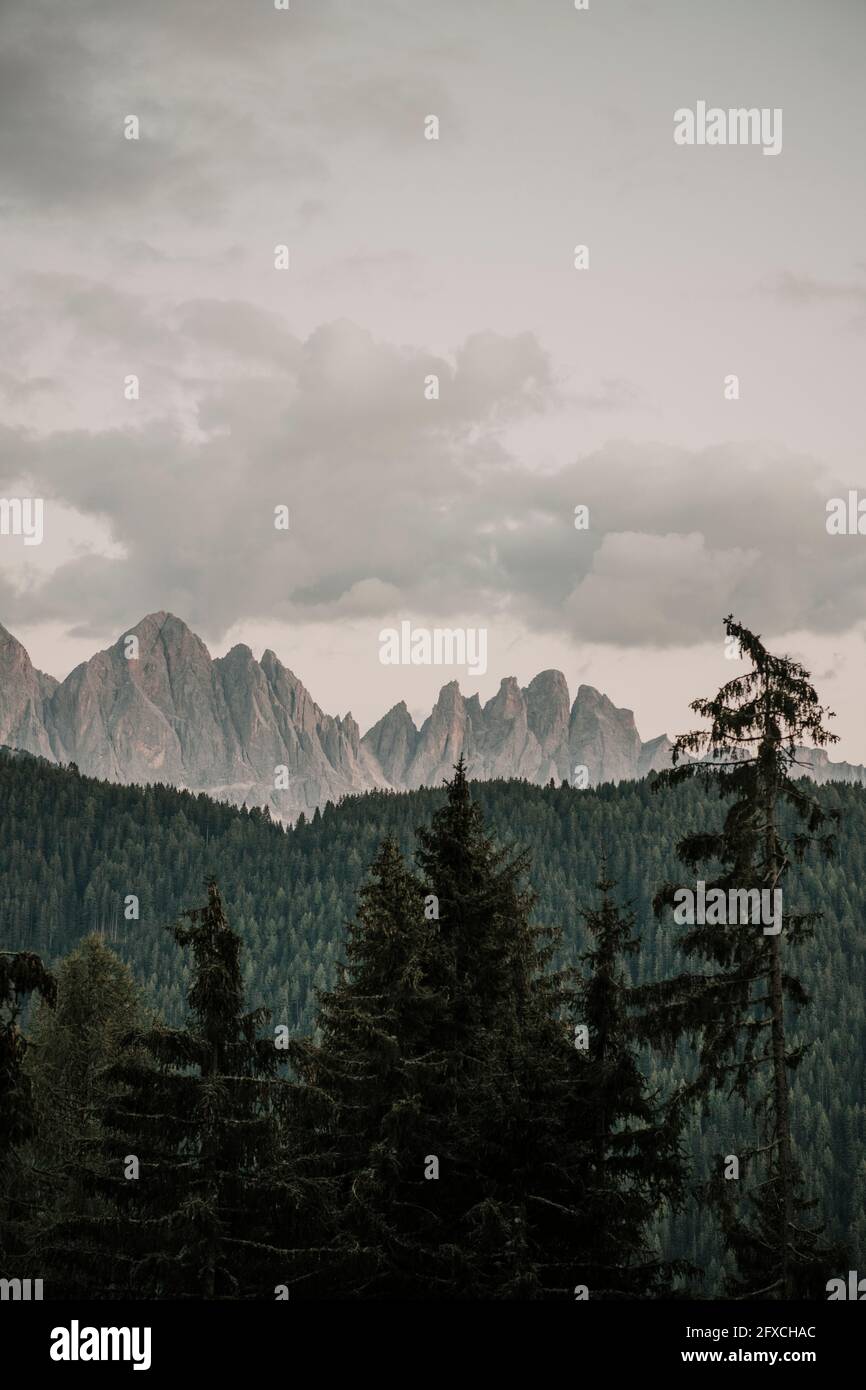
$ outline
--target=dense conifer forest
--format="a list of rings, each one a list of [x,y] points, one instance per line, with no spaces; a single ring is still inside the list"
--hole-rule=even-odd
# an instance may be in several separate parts
[[[293,1039],[279,1072],[309,1082],[295,1096],[295,1130],[327,1067],[339,1017],[351,1017],[350,1003],[339,994],[347,924],[358,918],[360,891],[375,861],[382,884],[382,841],[411,867],[419,831],[447,809],[445,789],[352,798],[287,831],[256,809],[238,811],[169,787],[124,787],[100,783],[29,756],[0,753],[0,950],[35,952],[62,980],[83,969],[75,948],[112,952],[98,967],[116,980],[119,1013],[136,1015],[143,1030],[187,1026],[189,990],[196,987],[194,962],[165,928],[203,898],[203,882],[217,880],[227,920],[240,942],[235,1010],[268,1008],[270,1037],[278,1027]],[[504,915],[553,930],[547,970],[586,969],[603,915],[597,886],[603,862],[613,917],[633,911],[630,931],[607,939],[639,939],[620,961],[624,989],[663,981],[685,968],[671,916],[653,914],[652,901],[661,884],[677,876],[676,845],[719,824],[719,801],[698,785],[658,787],[654,780],[586,790],[512,782],[475,783],[470,789],[491,842],[519,856],[536,900]],[[839,812],[836,856],[827,863],[807,856],[792,883],[792,910],[822,912],[813,937],[800,947],[799,974],[813,1004],[792,1027],[792,1044],[809,1043],[791,1090],[794,1150],[809,1196],[817,1197],[828,1237],[846,1243],[855,1267],[866,1262],[866,1111],[864,1096],[866,941],[863,862],[866,839],[866,792],[839,784],[812,790],[825,812]],[[747,1149],[752,1137],[749,1108],[714,1091],[682,1116],[682,1201],[673,1200],[679,1180],[672,1155],[669,1191],[651,1194],[635,1217],[634,1269],[616,1285],[620,1293],[683,1288],[706,1295],[718,1292],[734,1269],[715,1218],[700,1196],[721,1156]],[[83,1162],[86,1135],[58,1136],[55,1110],[46,1131],[46,1089],[59,1083],[39,1068],[58,1050],[59,1015],[40,1002],[22,991],[25,1028],[35,1039],[27,1060],[41,1108],[43,1146],[72,1145],[76,1175],[64,1186],[52,1256],[68,1281],[87,1277],[61,1256],[82,1243],[60,1218],[81,1220],[81,1205],[111,1199],[97,1194],[109,1179]],[[399,1284],[400,1260],[369,1270],[360,1254],[380,1227],[366,1208],[349,1214],[339,1232],[319,1231],[322,1243],[342,1242],[339,1271],[315,1275],[297,1254],[274,1256],[274,1279],[298,1279],[297,1292],[353,1296],[369,1285],[384,1295]],[[666,1101],[696,1073],[696,1049],[686,1037],[667,1050],[640,1044],[624,1017],[624,1047],[638,1059],[651,1105],[644,1118],[664,1131]],[[273,1175],[273,1192],[316,1226],[342,1178],[321,1153],[309,1152]],[[545,1280],[523,1289],[520,1271],[543,1263],[530,1253],[541,1238],[512,1213],[526,1246],[507,1271],[499,1262],[463,1271],[468,1296],[545,1296]],[[587,1155],[566,1156],[554,1202],[567,1209],[575,1197],[568,1162],[586,1170]],[[138,1068],[165,1062],[157,1038],[141,1043]],[[585,1267],[585,1278],[599,1284],[599,1254]],[[561,1293],[567,1272],[549,1272],[549,1287]],[[106,1105],[115,1092],[94,1061]],[[283,1231],[281,1249],[296,1249],[298,1231]],[[26,1194],[13,1224],[27,1233]],[[338,993],[320,1014],[316,999],[336,987]],[[322,1122],[305,1115],[306,1133],[319,1133]],[[423,1229],[399,1235],[424,1245]],[[126,1134],[117,1140],[125,1153],[136,1151]],[[129,916],[131,895],[138,899],[139,917]],[[502,1098],[490,1095],[491,1120]],[[514,1019],[514,1036],[531,1024]],[[433,1271],[426,1296],[437,1296]],[[500,1026],[490,1021],[492,1049]],[[177,1055],[196,1056],[191,1043]],[[546,1029],[543,1013],[531,1028]],[[260,1242],[274,1241],[262,1225]],[[92,1012],[92,998],[76,1005]]]

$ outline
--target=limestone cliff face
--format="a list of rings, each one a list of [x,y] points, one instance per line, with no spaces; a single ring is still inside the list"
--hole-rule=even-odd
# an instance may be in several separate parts
[[[52,752],[44,720],[44,707],[57,685],[57,681],[34,668],[26,649],[0,624],[0,743],[22,748],[51,758]]]
[[[587,766],[590,785],[605,781],[620,781],[636,777],[641,754],[641,741],[635,726],[633,712],[616,708],[608,697],[589,686],[581,685],[572,708],[569,732],[569,748],[574,766]]]
[[[640,779],[652,772],[659,772],[671,766],[673,745],[672,741],[665,735],[661,735],[642,744],[637,774]]]
[[[837,762],[831,761],[825,749],[809,748],[802,747],[797,749],[797,758],[800,768],[794,775],[808,776],[819,784],[834,781],[850,782],[866,786],[866,767],[845,762]]]
[[[463,754],[471,777],[483,780],[514,777],[536,782],[569,779],[583,749],[580,739],[574,745],[571,735],[574,717],[564,676],[558,671],[545,671],[523,689],[513,677],[504,678],[496,695],[482,707],[477,696],[464,697],[455,681],[444,687],[430,716],[418,731],[400,706],[361,741],[377,753],[385,736],[395,736],[399,727],[401,747],[413,750],[407,762],[401,766],[399,781],[391,783],[412,788],[438,784],[451,773],[455,760]],[[592,781],[605,780],[613,767],[626,764],[612,731],[604,737],[588,709],[580,722],[581,738],[599,745],[593,754]],[[390,778],[397,769],[382,764],[383,773]],[[632,764],[622,776],[635,776]]]
[[[162,781],[183,786],[193,785],[195,769],[208,765],[215,780],[225,781],[234,748],[227,736],[229,720],[215,666],[203,643],[173,616],[158,612],[145,618],[109,648],[76,667],[54,693],[45,710],[45,720],[55,757],[76,762],[84,773],[122,782]],[[131,635],[139,640],[139,659],[127,659],[125,641]]]
[[[200,639],[173,615],[162,612],[149,615],[109,647],[75,669],[60,685],[34,670],[23,647],[4,631],[0,643],[0,741],[65,762],[74,761],[85,774],[122,782],[163,782],[207,793],[237,804],[268,805],[274,815],[289,820],[350,792],[388,783],[361,758],[359,728],[349,714],[343,720],[323,714],[296,677],[267,651],[259,664],[248,647],[237,645],[224,658],[213,659]],[[138,659],[127,658],[127,637],[138,638]]]
[[[574,771],[569,767],[568,742],[571,713],[569,691],[564,675],[559,671],[547,670],[534,677],[525,691],[528,725],[537,740],[541,756],[537,777],[539,781],[548,781],[552,777],[557,781],[568,780]]]
[[[664,736],[642,743],[631,711],[618,708],[596,689],[582,684],[572,705],[564,675],[552,669],[539,674],[523,689],[513,677],[503,678],[498,692],[483,707],[477,695],[463,696],[456,681],[444,686],[429,717],[417,728],[404,701],[396,705],[362,737],[352,714],[336,717],[323,713],[299,679],[269,650],[257,661],[248,646],[237,645],[222,658],[212,658],[203,642],[172,614],[151,613],[108,648],[81,664],[61,683],[35,669],[23,645],[0,626],[0,742],[64,762],[74,761],[85,774],[123,782],[166,782],[239,804],[268,806],[274,816],[291,821],[347,794],[375,788],[410,789],[442,783],[462,754],[474,779],[523,778],[536,783],[574,779],[575,768],[587,767],[589,784],[638,778],[670,765],[671,742]],[[866,769],[829,761],[824,751],[804,750],[803,758],[816,780],[866,781]],[[138,658],[127,658],[127,637],[138,638]]]
[[[366,765],[371,768],[378,768],[389,785],[395,787],[407,785],[407,774],[419,743],[419,733],[404,701],[400,701],[370,729],[361,742],[362,754],[366,755]]]

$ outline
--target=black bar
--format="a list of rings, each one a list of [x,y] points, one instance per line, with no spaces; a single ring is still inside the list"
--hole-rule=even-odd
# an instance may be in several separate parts
[[[711,1365],[775,1368],[793,1365],[823,1377],[843,1369],[850,1375],[861,1363],[866,1310],[834,1302],[762,1303],[677,1301],[595,1302],[588,1300],[571,1305],[534,1303],[517,1312],[512,1305],[410,1304],[282,1301],[233,1303],[167,1302],[108,1303],[8,1302],[0,1305],[0,1340],[25,1352],[28,1368],[63,1380],[71,1375],[135,1374],[132,1360],[52,1360],[50,1348],[89,1350],[93,1340],[87,1329],[129,1329],[129,1342],[118,1339],[118,1349],[149,1363],[136,1374],[159,1382],[178,1373],[214,1374],[223,1385],[232,1376],[267,1378],[269,1366],[279,1372],[274,1386],[325,1378],[332,1385],[335,1368],[345,1365],[355,1380],[362,1366],[380,1364],[383,1374],[428,1378],[439,1364],[451,1384],[461,1364],[470,1369],[462,1348],[468,1339],[487,1360],[487,1370],[503,1357],[508,1372],[519,1372],[524,1357],[534,1384],[540,1379],[572,1381],[595,1366],[616,1377],[622,1372],[660,1372]],[[68,1347],[57,1331],[63,1328],[71,1339]]]

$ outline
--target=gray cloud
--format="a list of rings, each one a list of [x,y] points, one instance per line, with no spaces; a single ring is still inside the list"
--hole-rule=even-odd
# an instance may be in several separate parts
[[[431,109],[448,122],[451,139],[457,137],[461,122],[446,87],[430,68],[429,27],[392,6],[388,25],[376,35],[360,23],[353,5],[295,0],[289,13],[276,12],[271,0],[239,5],[233,0],[114,0],[108,12],[102,0],[78,0],[75,6],[59,7],[47,0],[0,7],[0,162],[4,171],[0,211],[40,210],[88,217],[96,209],[173,215],[196,224],[224,218],[232,206],[242,206],[259,191],[285,188],[303,226],[322,204],[314,189],[329,176],[332,154],[361,141],[416,149],[424,117]],[[139,140],[124,139],[122,122],[130,113],[140,118]],[[453,62],[460,47],[455,44],[447,56]]]
[[[855,325],[859,328],[866,326],[866,283],[833,283],[819,280],[810,275],[785,272],[775,277],[765,286],[768,292],[782,303],[798,308],[818,304],[837,303],[856,310]]]
[[[325,324],[301,341],[273,314],[233,301],[188,301],[158,314],[74,283],[60,296],[82,340],[102,344],[108,321],[125,339],[163,348],[167,370],[193,395],[199,428],[198,439],[169,417],[126,428],[56,432],[40,439],[8,432],[4,453],[12,476],[25,475],[51,500],[105,521],[125,558],[80,555],[11,599],[10,621],[62,620],[101,637],[145,607],[177,610],[213,640],[244,618],[307,622],[383,616],[399,606],[445,618],[470,610],[513,618],[541,631],[620,645],[701,642],[729,609],[758,613],[767,628],[842,631],[861,618],[866,596],[866,555],[824,529],[829,484],[818,461],[777,447],[731,445],[696,451],[615,442],[554,471],[541,472],[517,458],[508,440],[511,426],[526,427],[560,405],[548,358],[533,335],[474,334],[449,359],[383,342],[348,320]],[[273,508],[282,502],[290,507],[290,533],[274,531]],[[579,503],[590,507],[590,531],[575,531],[572,518]],[[440,377],[440,400],[425,400],[424,380],[433,371]],[[201,363],[201,377],[185,375],[191,358]]]
[[[447,619],[472,610],[509,636],[646,648],[703,642],[729,607],[766,629],[842,634],[863,616],[864,564],[858,539],[825,535],[824,502],[860,481],[859,367],[844,320],[863,326],[866,296],[854,267],[862,253],[862,4],[732,0],[725,6],[595,6],[585,15],[559,0],[497,6],[393,0],[364,9],[354,0],[295,0],[285,15],[268,0],[8,1],[0,6],[0,205],[8,285],[0,298],[0,388],[8,427],[0,436],[0,478],[46,496],[48,530],[40,559],[0,543],[0,620],[108,638],[147,609],[172,608],[214,642],[237,621],[326,626],[336,650],[349,627],[410,611]],[[699,98],[785,107],[785,150],[779,161],[749,158],[755,151],[676,150],[671,139],[672,111]],[[420,124],[429,112],[442,119],[442,141],[425,142]],[[291,274],[273,270],[273,245],[291,244]],[[572,270],[571,247],[591,246],[591,271]],[[291,506],[291,532],[274,532],[273,506]],[[740,374],[741,400],[723,400],[723,375]],[[141,402],[122,399],[126,374],[141,376]],[[142,118],[142,140],[123,140],[125,114]],[[589,533],[571,525],[577,503],[591,507]],[[424,378],[440,377],[440,400],[424,400]]]

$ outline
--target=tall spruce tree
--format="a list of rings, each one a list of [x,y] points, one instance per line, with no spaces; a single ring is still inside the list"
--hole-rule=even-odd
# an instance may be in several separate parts
[[[394,843],[383,844],[351,930],[344,979],[322,1001],[319,1040],[299,1043],[295,1058],[305,1086],[323,1099],[328,1118],[319,1131],[334,1186],[335,1234],[328,1252],[310,1251],[311,1268],[350,1296],[459,1299],[573,1296],[575,1264],[584,1226],[575,1202],[583,1190],[582,1151],[574,1124],[577,1063],[564,1013],[569,993],[562,978],[547,969],[555,936],[530,924],[531,895],[525,887],[526,858],[496,847],[485,833],[480,808],[472,801],[462,759],[429,828],[419,830],[418,875],[406,868]]]
[[[120,1057],[125,1037],[145,1024],[145,1011],[131,972],[98,934],[92,933],[56,966],[57,1000],[50,1008],[44,1002],[36,1009],[31,1030],[32,1046],[25,1065],[31,1080],[37,1128],[34,1137],[43,1165],[55,1176],[99,1133],[99,1115],[107,1099],[105,1069]]]
[[[582,914],[591,945],[580,957],[583,971],[578,991],[579,1026],[586,1029],[577,1093],[581,1109],[581,1130],[584,1136],[584,1181],[585,1254],[578,1276],[593,1297],[636,1297],[669,1294],[678,1275],[688,1272],[684,1262],[666,1262],[659,1256],[655,1231],[659,1218],[683,1208],[687,1190],[687,1169],[681,1143],[682,1111],[653,1094],[641,1070],[637,1053],[637,1035],[652,1029],[651,1020],[636,1016],[636,1001],[641,992],[630,984],[624,960],[640,951],[633,912],[618,908],[605,866],[597,886],[599,904]]]
[[[427,1107],[431,1152],[440,1154],[439,1210],[453,1258],[452,1275],[458,1296],[504,1298],[573,1297],[573,1271],[582,1242],[584,1174],[574,1109],[575,1053],[567,1026],[573,992],[570,978],[549,968],[560,934],[532,922],[534,896],[527,885],[529,855],[497,845],[486,831],[480,805],[472,798],[462,757],[447,788],[447,801],[434,815],[430,827],[419,830],[417,858],[427,892],[438,907],[438,935],[430,972],[431,986],[445,1005],[436,1033],[448,1065]]]
[[[88,1174],[93,1190],[109,1200],[111,1212],[69,1222],[67,1248],[103,1296],[150,1298],[273,1298],[286,1265],[277,1233],[292,1231],[295,1195],[284,1164],[284,1083],[277,1075],[280,1057],[273,1038],[257,1036],[270,1015],[264,1008],[244,1013],[239,939],[227,922],[217,885],[207,884],[207,905],[184,912],[186,921],[169,928],[178,945],[192,952],[189,1018],[186,1028],[153,1027],[128,1034],[125,1042],[130,1051],[108,1069],[115,1090],[103,1110],[102,1162]]]
[[[680,941],[684,953],[707,962],[710,971],[686,974],[645,990],[644,998],[655,1006],[651,1037],[670,1044],[683,1033],[700,1038],[698,1074],[681,1098],[719,1087],[754,1110],[758,1141],[738,1157],[751,1181],[746,1207],[736,1199],[738,1185],[717,1171],[707,1190],[720,1209],[724,1237],[738,1264],[733,1289],[742,1296],[789,1298],[819,1293],[839,1254],[821,1243],[819,1226],[806,1224],[805,1216],[815,1204],[806,1200],[793,1146],[790,1113],[790,1076],[804,1056],[804,1045],[790,1043],[792,1020],[809,999],[795,972],[797,950],[811,935],[820,913],[791,910],[789,872],[812,846],[827,857],[834,851],[827,816],[807,785],[794,776],[803,742],[823,747],[836,738],[823,727],[826,714],[804,668],[792,659],[772,655],[757,636],[729,616],[724,628],[751,668],[725,684],[714,698],[696,700],[691,707],[709,726],[676,739],[672,768],[660,776],[658,787],[696,778],[716,787],[720,797],[731,801],[720,830],[691,832],[678,843],[679,858],[694,872],[704,863],[706,901],[714,903],[704,923],[693,925]],[[781,932],[757,914],[754,894],[786,893]],[[679,899],[680,888],[667,882],[655,897],[659,914]],[[718,904],[735,904],[732,921]]]
[[[113,1092],[106,1072],[125,1054],[124,1040],[131,1031],[144,1026],[145,1013],[130,971],[95,932],[87,938],[57,966],[57,1001],[51,1008],[43,1002],[36,1011],[31,1030],[32,1044],[24,1064],[32,1086],[34,1121],[32,1133],[22,1157],[29,1198],[27,1232],[29,1249],[44,1275],[50,1297],[89,1296],[89,1282],[76,1277],[77,1261],[74,1244],[71,1253],[63,1230],[70,1219],[110,1215],[104,1200],[92,1191],[91,1171],[99,1166],[104,1129],[101,1118]]]
[[[428,984],[432,929],[419,880],[407,867],[394,840],[385,839],[371,867],[369,881],[360,889],[356,919],[349,925],[345,965],[336,988],[321,995],[317,1036],[295,1041],[291,1055],[298,1078],[304,1145],[296,1160],[299,1175],[319,1186],[322,1221],[308,1229],[306,1242],[296,1255],[291,1287],[302,1296],[349,1297],[410,1296],[424,1272],[423,1254],[440,1222],[431,1185],[424,1177],[424,1101],[444,1063],[441,1050],[429,1042],[438,1004]]]
[[[4,1160],[12,1149],[31,1134],[34,1121],[31,1083],[22,1066],[29,1046],[21,1026],[22,1003],[26,996],[36,993],[48,1006],[54,1006],[57,991],[56,978],[45,966],[38,955],[25,951],[0,951],[0,1161]]]
[[[21,1190],[20,1158],[23,1146],[31,1139],[36,1121],[31,1082],[24,1066],[29,1042],[21,1026],[22,1005],[26,997],[34,993],[50,1007],[56,1000],[56,979],[37,954],[25,951],[0,951],[0,1252],[5,1266],[22,1252],[21,1227],[26,1218],[27,1206]]]

